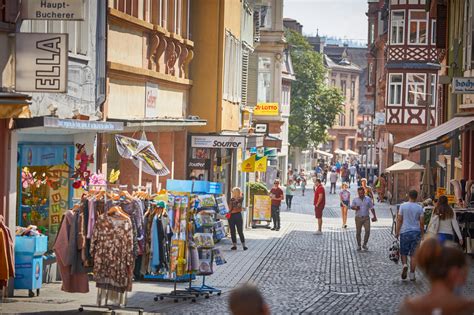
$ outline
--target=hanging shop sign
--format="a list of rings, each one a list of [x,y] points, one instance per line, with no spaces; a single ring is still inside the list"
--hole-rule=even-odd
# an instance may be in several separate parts
[[[474,77],[454,77],[452,83],[452,89],[454,94],[474,94]]]
[[[446,195],[446,196],[448,200],[448,204],[456,204],[456,199],[455,195]]]
[[[375,115],[373,124],[378,126],[385,125],[385,113],[381,112],[376,112]]]
[[[441,196],[446,194],[446,188],[442,187],[438,187],[436,193],[436,197],[439,198]]]
[[[266,156],[261,158],[255,162],[255,169],[253,169],[257,172],[266,172],[267,170],[267,164],[268,160]]]
[[[35,92],[63,93],[67,92],[68,34],[21,33],[16,33],[16,91]]]
[[[239,136],[191,136],[191,147],[208,148],[225,148],[234,149],[243,147],[245,142],[245,137]]]
[[[270,221],[271,219],[271,199],[269,196],[263,195],[254,195],[253,212],[253,220],[258,221]]]
[[[268,129],[268,124],[264,123],[256,123],[255,126],[255,133],[262,134],[266,134]]]
[[[21,15],[22,19],[54,20],[84,20],[84,0],[69,0],[65,1],[43,0],[22,0],[22,8]]]
[[[147,82],[145,88],[145,96],[146,94],[145,103],[145,114],[146,118],[154,118],[158,117],[157,103],[158,93],[158,84]]]
[[[279,107],[278,103],[259,103],[255,106],[253,114],[256,116],[278,116],[279,114]]]
[[[241,168],[242,172],[254,172],[255,167],[256,157],[257,156],[253,155],[251,157],[243,161],[242,164]]]
[[[95,121],[91,121],[68,119],[60,119],[53,117],[44,117],[44,127],[51,128],[77,129],[84,130],[109,131],[123,131],[123,122],[113,122]]]
[[[188,163],[188,168],[193,169],[200,169],[209,170],[210,168],[210,160],[208,159],[190,159]]]

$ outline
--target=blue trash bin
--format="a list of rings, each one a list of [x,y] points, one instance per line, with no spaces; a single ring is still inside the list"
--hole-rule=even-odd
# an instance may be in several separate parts
[[[30,298],[34,296],[33,290],[35,290],[38,296],[42,285],[43,255],[47,250],[48,242],[47,236],[41,236],[16,236],[15,241],[15,270],[14,289],[28,289]]]

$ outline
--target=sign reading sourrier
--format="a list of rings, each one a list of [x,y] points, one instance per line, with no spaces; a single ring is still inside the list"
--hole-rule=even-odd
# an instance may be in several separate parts
[[[245,141],[245,137],[237,136],[191,136],[191,146],[201,148],[223,148],[236,149],[244,146]]]
[[[67,92],[67,76],[68,34],[22,33],[16,33],[16,90],[26,92],[39,92],[62,93]]]
[[[22,10],[21,15],[22,19],[56,20],[84,20],[84,0],[65,0],[61,1],[47,0],[22,0]]]

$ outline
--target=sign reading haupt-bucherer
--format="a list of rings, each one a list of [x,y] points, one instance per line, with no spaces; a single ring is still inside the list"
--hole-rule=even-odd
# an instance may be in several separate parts
[[[16,90],[24,92],[39,92],[62,93],[67,92],[67,76],[68,34],[62,34],[26,33],[16,33]]]
[[[21,15],[22,19],[58,20],[84,20],[84,0],[66,0],[62,1],[46,0],[22,0],[22,8]]]

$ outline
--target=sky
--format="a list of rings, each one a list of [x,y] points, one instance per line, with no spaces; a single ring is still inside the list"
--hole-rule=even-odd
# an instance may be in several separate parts
[[[368,7],[367,0],[284,0],[284,17],[296,19],[303,25],[303,33],[307,35],[315,35],[317,29],[319,29],[319,35],[332,36],[358,41],[367,42],[367,17],[365,14]]]

